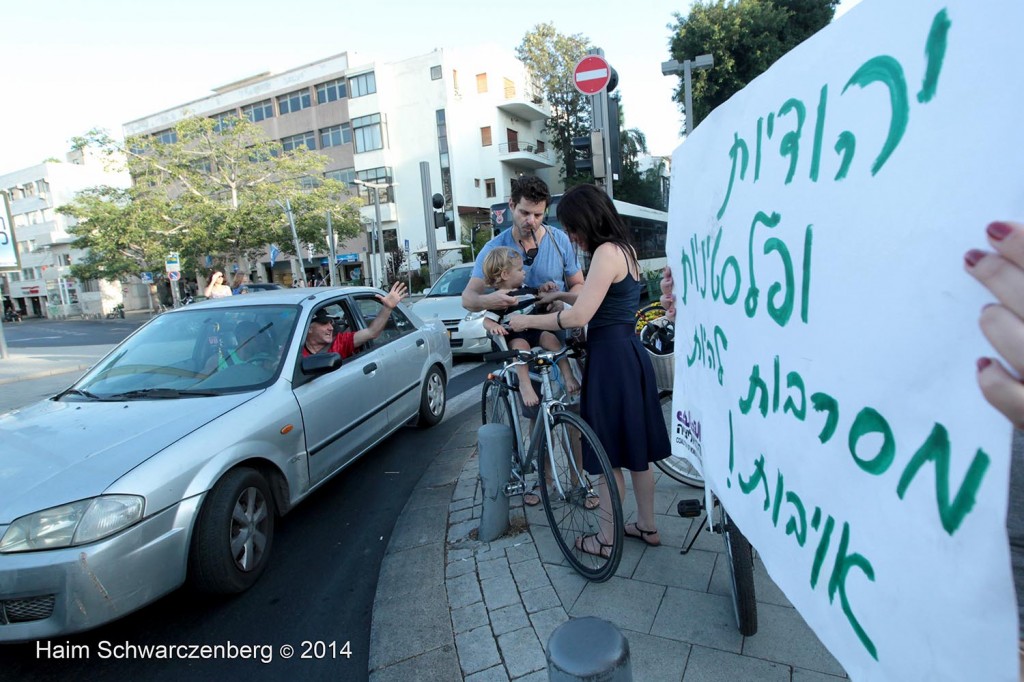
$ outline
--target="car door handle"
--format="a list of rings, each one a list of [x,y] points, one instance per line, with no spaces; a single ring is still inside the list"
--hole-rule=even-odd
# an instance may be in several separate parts
[[[376,363],[371,363],[363,367],[363,372],[368,375],[376,371],[378,367]]]
[[[417,339],[416,344],[419,347],[423,346],[425,343],[425,341],[421,338],[422,339]]]

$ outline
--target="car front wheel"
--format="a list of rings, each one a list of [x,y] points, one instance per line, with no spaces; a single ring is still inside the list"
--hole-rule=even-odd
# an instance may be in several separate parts
[[[267,481],[258,471],[248,468],[239,468],[227,472],[207,495],[200,512],[193,534],[189,559],[189,579],[196,588],[205,592],[228,594],[242,592],[254,584],[265,569],[269,558],[274,534],[275,508]]]
[[[443,419],[446,407],[446,385],[442,374],[439,368],[435,366],[429,370],[423,383],[419,416],[417,424],[420,428],[432,427],[437,424]]]

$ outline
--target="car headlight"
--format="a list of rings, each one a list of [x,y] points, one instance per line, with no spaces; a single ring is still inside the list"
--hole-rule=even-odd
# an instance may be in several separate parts
[[[464,317],[464,321],[472,321],[477,320],[483,318],[487,311],[480,311],[478,312],[470,312]]]
[[[0,553],[10,553],[60,548],[90,543],[111,535],[139,521],[142,517],[144,506],[144,498],[130,495],[111,495],[97,497],[51,508],[21,517],[10,525],[0,542]]]

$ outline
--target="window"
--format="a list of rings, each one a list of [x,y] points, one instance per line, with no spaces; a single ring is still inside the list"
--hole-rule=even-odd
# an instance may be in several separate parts
[[[165,144],[177,143],[178,139],[176,130],[168,129],[154,134],[155,139],[159,142]]]
[[[344,79],[336,79],[316,86],[317,100],[317,104],[323,104],[345,98],[347,95],[347,87]]]
[[[351,98],[359,97],[371,94],[376,93],[376,85],[374,72],[370,72],[349,79],[349,83],[351,91]]]
[[[395,193],[393,183],[392,168],[382,167],[370,169],[356,172],[356,177],[366,182],[379,185],[387,185],[387,187],[378,190],[380,203],[391,203],[395,201]],[[373,204],[373,189],[363,185],[357,185],[360,196],[369,204]]]
[[[268,99],[242,107],[242,113],[249,121],[253,123],[274,117],[274,112],[271,100]]]
[[[442,70],[440,65],[430,67],[430,76],[431,80],[437,80],[441,79],[442,75]]]
[[[50,188],[48,181],[44,179],[36,181],[37,188],[40,195],[44,194],[48,192]]]
[[[492,197],[496,197],[496,182],[494,178],[485,179],[485,189],[486,197],[490,198]]]
[[[233,122],[237,117],[237,113],[234,109],[229,111],[220,113],[211,116],[210,118],[215,121],[214,130],[217,132],[222,132],[228,130],[233,126]]]
[[[481,142],[482,146],[492,146],[491,126],[486,127],[481,127]]]
[[[319,178],[314,176],[307,176],[300,177],[300,186],[302,189],[309,190],[314,189],[322,184]]]
[[[504,91],[504,95],[505,99],[512,99],[515,97],[516,93],[515,83],[511,80],[505,77],[503,80]]]
[[[477,92],[480,93],[487,93],[487,73],[476,74]]]
[[[537,140],[539,141],[536,141],[536,151],[539,155],[545,152],[545,142],[541,140]]]
[[[301,147],[309,149],[316,149],[314,131],[308,131],[303,133],[282,138],[281,140],[282,150],[286,152],[295,150]]]
[[[23,191],[18,187],[12,187],[8,189],[11,201],[22,199],[24,196]]]
[[[415,331],[415,327],[400,309],[396,308],[391,311],[386,324],[381,334],[373,343],[376,348],[387,344]],[[374,297],[358,297],[356,303],[360,312],[367,325],[371,324],[373,319],[379,314],[387,314],[383,309],[383,304]]]
[[[293,113],[312,106],[310,93],[308,89],[302,89],[285,94],[277,97],[278,109],[281,116],[289,113]]]
[[[21,273],[12,271],[7,273],[10,282],[21,282]]]
[[[381,118],[379,114],[372,115],[355,118],[351,122],[353,130],[355,146],[355,152],[360,153],[384,148],[381,123]]]
[[[352,139],[351,127],[349,123],[342,123],[342,124],[326,128],[320,129],[320,148],[326,148],[351,143]]]
[[[453,69],[452,73],[453,87],[454,94],[457,96],[460,95],[459,89],[458,74],[457,70]]]
[[[480,186],[480,180],[479,178],[475,178],[474,181],[474,186],[475,188],[479,188]]]
[[[346,169],[334,170],[325,172],[324,176],[329,179],[335,180],[346,184],[347,185],[352,185],[356,175],[354,168],[348,168]]]

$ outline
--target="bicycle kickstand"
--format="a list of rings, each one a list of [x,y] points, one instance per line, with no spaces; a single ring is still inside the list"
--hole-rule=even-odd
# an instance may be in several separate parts
[[[689,500],[680,500],[677,505],[677,512],[681,517],[688,518],[694,518],[700,516],[700,520],[696,525],[696,529],[687,543],[687,537],[684,537],[683,546],[679,553],[684,556],[691,550],[703,527],[707,516],[706,509],[702,514],[703,505],[701,501],[696,499]],[[687,534],[689,537],[689,529]]]

